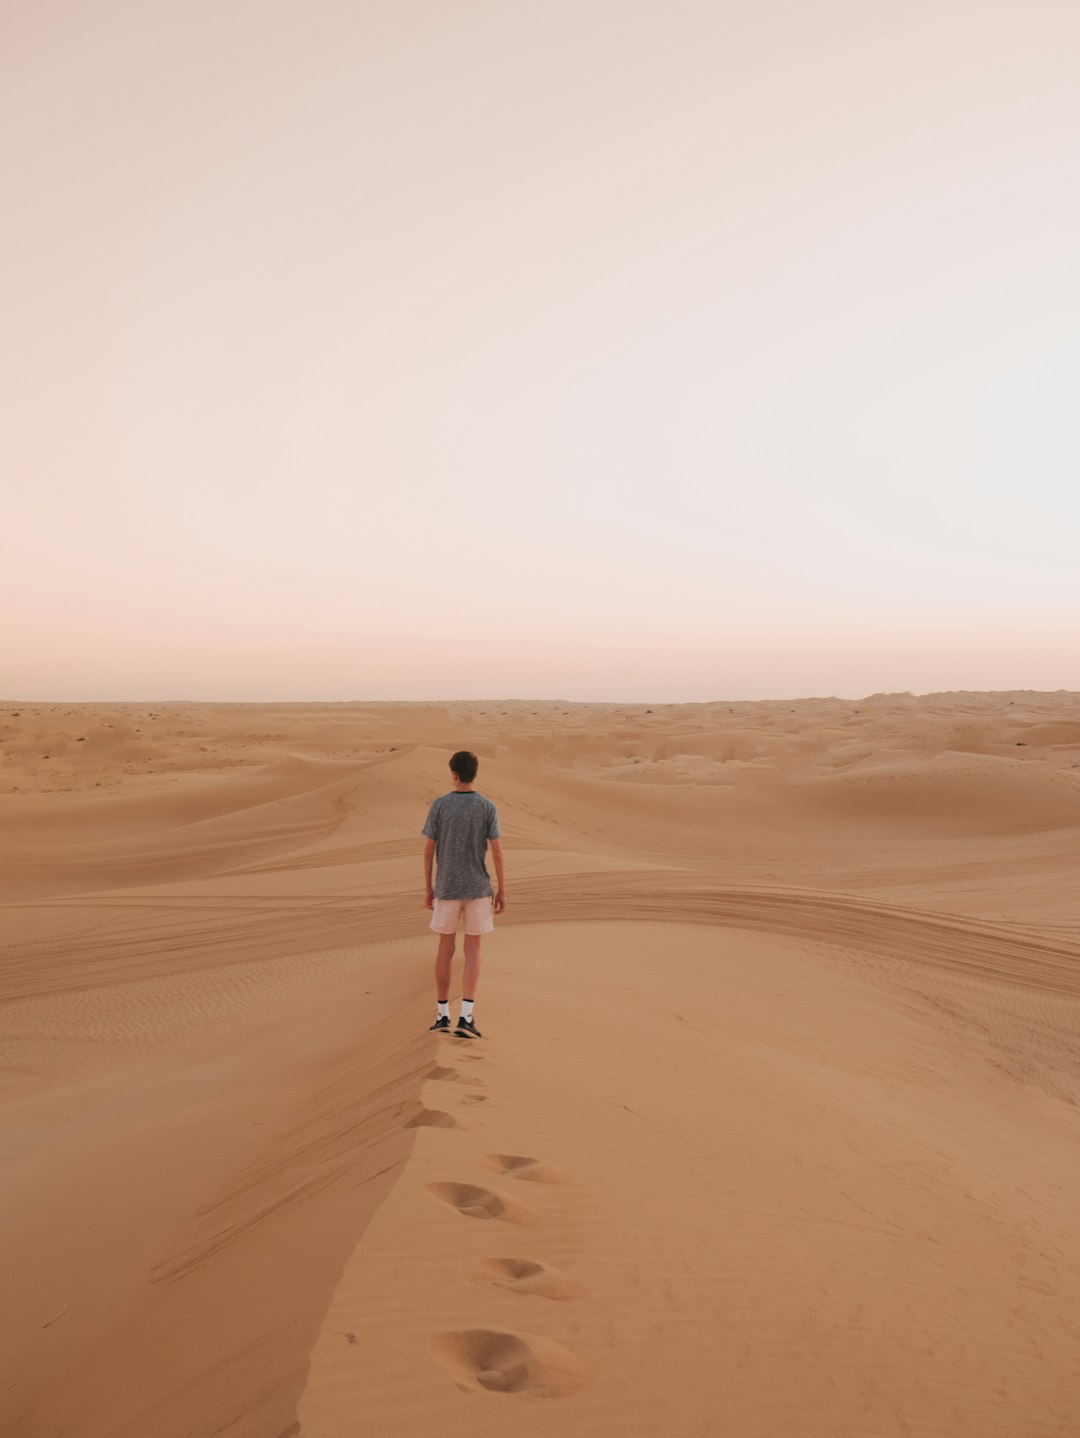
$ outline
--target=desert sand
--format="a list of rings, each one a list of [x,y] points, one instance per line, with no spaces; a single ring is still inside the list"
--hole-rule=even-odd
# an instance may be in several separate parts
[[[687,705],[530,702],[299,704],[0,704],[0,887],[2,891],[0,1432],[20,1438],[387,1438],[435,1433],[460,1438],[707,1438],[1046,1438],[1080,1433],[1080,694],[1019,692]],[[423,901],[420,825],[458,747],[480,755],[478,786],[501,810],[510,903],[485,945],[476,1043],[431,1034],[433,942]]]

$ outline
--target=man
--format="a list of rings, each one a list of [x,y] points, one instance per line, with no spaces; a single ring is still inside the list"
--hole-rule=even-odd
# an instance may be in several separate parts
[[[449,1001],[451,968],[459,922],[465,922],[463,998],[455,1036],[466,1038],[482,1037],[474,1022],[473,1009],[479,977],[481,935],[494,931],[493,914],[503,913],[506,903],[503,857],[497,806],[473,787],[478,769],[478,758],[469,751],[459,751],[449,759],[454,788],[433,801],[422,831],[427,840],[424,851],[425,903],[433,912],[430,928],[440,936],[435,965],[437,1016],[431,1030],[450,1032]],[[490,842],[498,886],[494,895],[484,856]],[[437,854],[437,882],[432,887],[432,866]]]

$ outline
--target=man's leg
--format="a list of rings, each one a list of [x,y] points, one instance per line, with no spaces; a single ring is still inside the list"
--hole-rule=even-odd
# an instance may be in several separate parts
[[[437,998],[440,1004],[448,1001],[450,985],[452,960],[455,951],[456,937],[454,933],[440,935],[435,965],[435,979],[437,991]]]
[[[465,958],[463,980],[463,994],[460,1015],[455,1035],[463,1037],[481,1037],[473,1022],[473,1006],[479,979],[481,934],[465,934]]]
[[[465,955],[463,979],[463,998],[470,1003],[475,1000],[480,971],[480,953],[481,935],[474,935],[466,934],[464,938],[464,951]]]

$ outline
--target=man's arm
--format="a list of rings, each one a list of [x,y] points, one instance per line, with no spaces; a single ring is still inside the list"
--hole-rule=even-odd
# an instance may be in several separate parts
[[[494,838],[489,841],[496,872],[496,893],[494,897],[494,913],[500,913],[504,911],[506,904],[504,865],[504,858],[500,839]]]
[[[436,848],[435,840],[427,839],[424,850],[425,901],[427,908],[433,908],[434,894],[432,879],[433,864]]]

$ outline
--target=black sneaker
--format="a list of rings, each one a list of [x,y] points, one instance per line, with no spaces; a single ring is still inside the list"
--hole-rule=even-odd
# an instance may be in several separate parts
[[[482,1037],[480,1032],[471,1021],[463,1018],[459,1018],[457,1026],[454,1032],[454,1036],[469,1038],[478,1038]]]
[[[450,1033],[451,1027],[449,1015],[438,1017],[435,1023],[431,1025],[429,1031],[436,1031]]]

